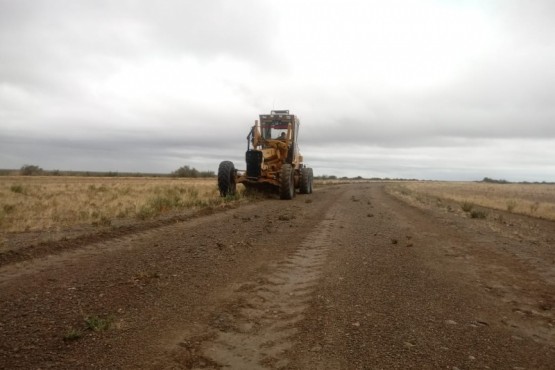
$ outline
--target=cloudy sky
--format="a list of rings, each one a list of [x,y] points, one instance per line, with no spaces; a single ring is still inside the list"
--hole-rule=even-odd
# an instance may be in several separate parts
[[[238,168],[244,168],[245,137],[258,115],[274,109],[287,109],[301,117],[300,147],[306,162],[320,175],[466,180],[488,177],[530,181],[555,180],[555,2],[539,0],[363,0],[297,1],[289,0],[122,1],[103,0],[0,0],[0,168],[18,168],[25,164],[36,164],[45,169],[168,173],[183,165],[215,171],[220,160],[233,160]]]

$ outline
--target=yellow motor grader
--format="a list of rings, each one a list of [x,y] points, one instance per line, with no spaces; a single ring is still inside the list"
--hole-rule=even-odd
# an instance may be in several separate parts
[[[236,170],[234,164],[230,161],[221,162],[218,169],[218,187],[222,197],[235,194],[236,190],[236,184],[241,183],[248,189],[253,188],[275,191],[279,193],[281,199],[293,199],[297,188],[301,194],[311,194],[313,189],[313,169],[305,166],[298,148],[298,135],[300,122],[297,116],[290,114],[288,110],[272,110],[270,114],[261,114],[247,137],[248,145],[246,155],[246,171]]]

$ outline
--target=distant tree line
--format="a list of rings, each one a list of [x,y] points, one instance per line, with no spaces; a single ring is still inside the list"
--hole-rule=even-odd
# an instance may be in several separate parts
[[[488,177],[484,177],[482,181],[482,182],[487,183],[504,184],[509,184],[510,182],[504,179],[493,179]]]
[[[51,170],[43,170],[39,165],[25,164],[19,170],[15,169],[0,169],[0,176],[12,176],[16,175],[27,176],[79,176],[102,177],[168,177],[191,178],[208,178],[217,176],[214,171],[200,171],[195,168],[185,165],[168,174],[156,173],[123,172],[111,171],[104,172],[100,171],[73,171]],[[335,175],[324,175],[313,176],[316,180],[359,180],[382,181],[419,181],[416,179],[390,178],[387,177],[383,178],[378,177],[366,178],[361,176],[351,177],[339,177]],[[497,179],[485,177],[479,182],[495,184],[510,184],[514,183],[521,184],[554,184],[554,182],[529,182],[527,181],[513,182],[503,179]]]
[[[64,171],[56,169],[54,170],[45,170],[40,167],[41,166],[25,164],[19,170],[15,169],[0,169],[0,176],[74,176],[97,177],[172,177],[195,178],[201,178],[216,177],[214,171],[200,171],[187,165],[183,166],[168,174],[154,173],[125,172],[109,171]]]
[[[554,182],[545,182],[547,181],[537,182],[522,181],[516,182],[511,182],[504,179],[494,179],[487,177],[485,177],[480,181],[485,183],[500,184],[550,184],[554,184]]]
[[[214,171],[200,171],[194,168],[188,167],[190,166],[185,165],[174,171],[171,175],[174,177],[196,178],[200,178],[215,177],[215,175]]]

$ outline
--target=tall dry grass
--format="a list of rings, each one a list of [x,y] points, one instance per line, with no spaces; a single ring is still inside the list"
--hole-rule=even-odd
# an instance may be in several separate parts
[[[114,220],[134,218],[143,220],[155,217],[162,213],[220,205],[230,199],[220,198],[215,179],[138,178],[51,177],[32,177],[6,176],[0,178],[0,232],[13,232],[61,229],[81,224],[107,226],[111,225]]]
[[[500,184],[465,182],[407,182],[388,185],[390,190],[404,196],[416,199],[420,197],[434,197],[454,201],[460,203],[462,207],[470,207],[474,205],[547,219],[555,220],[555,185],[549,184]]]

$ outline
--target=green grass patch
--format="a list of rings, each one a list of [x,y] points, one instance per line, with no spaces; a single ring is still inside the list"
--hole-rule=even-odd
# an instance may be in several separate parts
[[[10,186],[10,190],[14,193],[20,194],[24,194],[25,190],[23,186],[20,184],[15,184]]]
[[[67,342],[75,341],[79,339],[83,336],[83,332],[81,330],[73,328],[70,328],[63,337],[63,340]]]
[[[86,327],[88,330],[97,331],[101,331],[108,330],[112,324],[113,320],[111,317],[89,316],[84,319]]]

